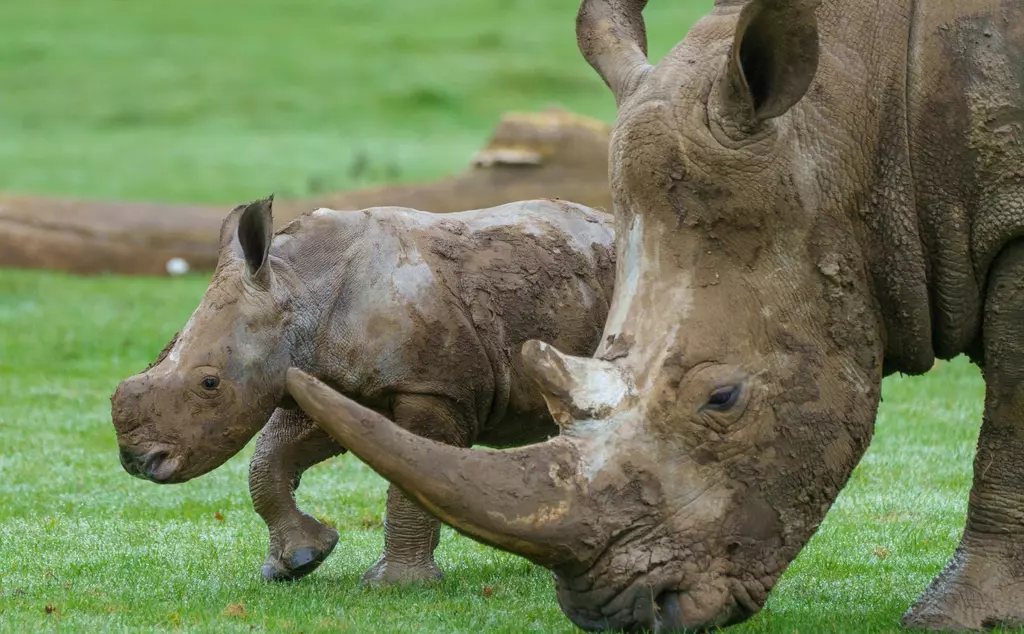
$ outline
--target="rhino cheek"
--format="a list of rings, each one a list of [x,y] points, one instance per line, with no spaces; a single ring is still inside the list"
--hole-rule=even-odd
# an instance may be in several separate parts
[[[180,460],[180,472],[176,477],[186,479],[197,477],[218,468],[242,450],[268,420],[273,411],[273,407],[263,407],[259,404],[252,405],[243,398],[212,406],[192,398],[173,420],[179,432],[175,445],[175,454]]]

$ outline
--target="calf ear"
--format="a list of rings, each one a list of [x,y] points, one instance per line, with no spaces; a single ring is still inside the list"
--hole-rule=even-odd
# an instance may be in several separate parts
[[[750,0],[740,12],[728,64],[724,98],[731,116],[739,123],[757,123],[777,117],[785,113],[803,97],[813,80],[817,70],[819,54],[819,37],[815,10],[822,0]]]
[[[268,263],[269,252],[273,237],[273,223],[272,212],[273,194],[267,198],[255,201],[245,206],[240,213],[235,231],[245,265],[245,276],[264,287],[268,287],[270,282],[271,269]]]

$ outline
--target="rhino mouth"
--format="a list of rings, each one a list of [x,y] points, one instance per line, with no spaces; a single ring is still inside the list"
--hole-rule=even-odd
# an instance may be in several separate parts
[[[660,590],[657,584],[637,583],[620,592],[598,611],[594,611],[589,595],[564,592],[560,587],[558,595],[560,607],[569,619],[580,628],[589,631],[605,631],[609,630],[667,632],[702,631],[732,625],[746,620],[756,613],[757,607],[747,605],[727,590],[723,592],[723,584],[688,584],[686,591],[671,583],[668,589]]]
[[[756,611],[748,608],[736,601],[721,603],[714,609],[714,617],[706,617],[708,607],[698,605],[691,593],[669,591],[663,593],[657,598],[651,628],[655,632],[676,632],[708,629],[725,627],[742,622],[750,618]]]
[[[768,592],[760,583],[743,582],[713,569],[730,565],[723,560],[714,560],[708,565],[700,565],[694,557],[650,565],[664,548],[655,543],[644,540],[631,543],[618,542],[609,547],[586,573],[576,576],[564,576],[555,571],[557,593],[560,606],[568,618],[580,628],[588,631],[609,630],[667,632],[700,631],[732,625],[747,620],[759,611]],[[636,562],[636,569],[631,572],[622,570],[622,561],[627,558]],[[609,588],[607,579],[617,577],[626,583]]]
[[[161,484],[167,484],[184,481],[179,477],[182,463],[181,459],[172,455],[170,447],[162,446],[153,446],[142,449],[124,446],[120,447],[119,456],[121,464],[125,471],[135,477]]]

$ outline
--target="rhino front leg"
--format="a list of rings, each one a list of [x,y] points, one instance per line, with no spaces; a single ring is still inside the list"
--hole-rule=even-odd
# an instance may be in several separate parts
[[[375,564],[363,574],[363,582],[372,585],[391,585],[432,582],[443,578],[443,573],[434,560],[434,552],[439,542],[440,522],[407,497],[396,486],[390,485],[388,492],[385,522],[385,537],[384,552]],[[463,447],[468,445],[470,424],[461,419],[448,399],[421,395],[410,395],[397,398],[394,410],[395,422],[410,431],[433,440]]]
[[[996,261],[991,273],[985,308],[984,333],[986,395],[985,412],[974,463],[974,479],[970,496],[966,528],[960,544],[951,560],[918,601],[903,617],[903,626],[940,630],[979,630],[1003,625],[1013,627],[1024,625],[1024,241],[1017,241],[1006,248]]]
[[[249,486],[254,508],[267,524],[270,536],[268,553],[261,570],[263,578],[269,581],[297,580],[315,570],[333,550],[339,538],[337,531],[324,525],[298,508],[294,499],[303,472],[312,466],[346,451],[300,410],[277,409],[257,442],[249,472]]]

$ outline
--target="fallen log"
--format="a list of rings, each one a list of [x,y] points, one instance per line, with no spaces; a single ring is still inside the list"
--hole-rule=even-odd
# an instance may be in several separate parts
[[[349,210],[388,205],[403,206],[441,213],[483,208],[518,200],[559,198],[610,210],[611,204],[607,178],[608,126],[598,121],[555,108],[539,113],[508,113],[503,116],[487,145],[474,156],[468,169],[459,174],[431,183],[379,187],[275,202],[275,223],[279,227],[302,214],[321,207]],[[223,217],[241,200],[218,205],[179,205],[155,203],[111,202],[0,194],[0,267],[48,269],[80,274],[164,275],[176,270],[211,270],[216,264],[218,234]],[[253,192],[254,198],[267,192]]]

